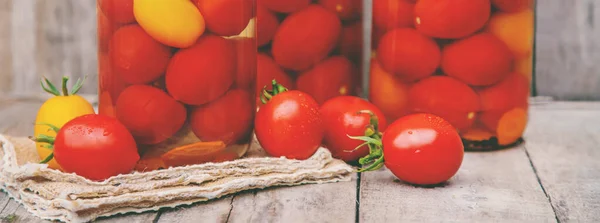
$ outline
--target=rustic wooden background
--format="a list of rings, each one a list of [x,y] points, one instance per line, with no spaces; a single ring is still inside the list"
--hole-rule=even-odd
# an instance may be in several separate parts
[[[0,92],[6,94],[28,94],[42,92],[37,83],[42,75],[49,77],[54,81],[58,81],[62,75],[77,76],[88,75],[89,79],[83,93],[96,93],[97,72],[95,0],[0,0]],[[600,27],[600,15],[595,15],[600,9],[600,0],[578,0],[574,1],[558,0],[539,0],[537,8],[537,22],[536,79],[535,83],[537,95],[550,96],[564,100],[600,100]]]

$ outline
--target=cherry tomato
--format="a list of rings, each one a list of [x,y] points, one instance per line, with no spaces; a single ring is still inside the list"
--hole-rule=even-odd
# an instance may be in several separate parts
[[[109,44],[109,53],[114,71],[118,75],[126,82],[130,84],[143,84],[151,82],[159,78],[165,72],[171,56],[171,49],[161,44],[148,35],[139,25],[128,25],[122,27],[115,32]]]
[[[333,56],[316,65],[311,69],[301,74],[297,79],[296,83],[297,89],[311,95],[319,104],[323,104],[327,100],[337,96],[351,95],[354,89],[353,76],[354,68],[349,60],[342,56]]]
[[[259,4],[260,5],[256,5],[256,23],[257,29],[256,33],[257,45],[260,47],[266,45],[271,41],[277,30],[279,25],[279,21],[276,15],[265,7]]]
[[[99,0],[99,5],[102,12],[107,16],[109,20],[115,23],[125,24],[134,22],[135,20],[133,9],[133,4],[134,0]]]
[[[97,25],[98,27],[98,43],[99,41],[98,48],[99,52],[108,52],[109,44],[111,38],[114,32],[120,28],[120,26],[111,22],[103,13],[98,13]]]
[[[260,144],[268,154],[275,157],[279,157],[283,156],[292,159],[297,159],[302,160],[310,158],[318,149],[324,136],[323,122],[319,112],[319,105],[312,97],[303,92],[295,90],[288,90],[278,84],[274,84],[273,89],[266,104],[262,105],[256,115],[255,122],[255,132],[257,139]]]
[[[169,93],[177,100],[189,105],[201,105],[214,100],[223,95],[230,87],[233,84],[236,71],[236,66],[232,65],[236,60],[236,54],[235,47],[232,41],[213,35],[203,35],[193,47],[179,50],[173,57],[169,63],[165,77],[166,86]]]
[[[490,0],[417,0],[414,10],[415,18],[415,25],[418,31],[431,37],[446,39],[454,39],[468,36],[483,28],[490,16],[491,12],[491,5]]]
[[[207,28],[214,33],[223,36],[231,36],[239,34],[245,29],[253,15],[252,0],[194,0],[197,6],[205,20]]]
[[[190,124],[193,132],[201,141],[222,141],[226,144],[231,144],[248,135],[251,128],[252,120],[255,109],[253,99],[249,93],[243,90],[235,89],[228,92],[220,98],[212,102],[205,105],[193,108],[190,113]]]
[[[327,101],[321,106],[320,111],[324,124],[325,134],[323,143],[331,152],[334,157],[345,161],[355,161],[362,157],[366,156],[369,152],[368,146],[362,146],[358,148],[363,142],[359,140],[349,138],[348,135],[363,135],[366,127],[370,124],[370,116],[365,113],[359,113],[362,111],[367,110],[375,114],[379,119],[379,129],[384,132],[387,126],[387,122],[382,112],[376,106],[361,98],[352,96],[338,96]]]
[[[363,1],[361,0],[318,0],[318,3],[327,9],[337,14],[341,19],[346,21],[358,18],[361,14]]]
[[[415,4],[404,0],[374,0],[373,3],[373,22],[374,28],[381,30],[386,31],[396,28],[400,28],[413,27],[415,18],[414,15],[414,8]]]
[[[140,157],[137,151],[136,142],[125,126],[116,119],[105,115],[90,114],[77,117],[67,123],[59,130],[54,143],[54,155],[56,160],[66,172],[71,172],[92,180],[103,180],[115,175],[128,173],[132,171]]]
[[[357,61],[361,59],[363,51],[363,38],[362,33],[363,29],[361,20],[351,24],[345,25],[342,29],[340,40],[337,46],[341,54],[354,61]]]
[[[368,159],[364,160],[363,164],[369,163],[374,164],[358,171],[373,170],[379,168],[382,162],[398,179],[411,184],[422,185],[436,185],[447,181],[456,174],[462,164],[464,153],[464,146],[458,133],[450,123],[438,116],[425,113],[419,113],[402,117],[389,125],[384,133],[376,133],[372,141],[380,143],[379,145],[371,144],[378,150],[371,154],[375,156]],[[382,151],[378,149],[382,149],[383,156],[377,156]]]
[[[152,145],[162,142],[174,135],[184,124],[186,117],[186,111],[185,107],[160,89],[145,85],[132,85],[125,89],[118,98],[116,104],[116,113],[117,117],[129,130],[136,139],[138,143]]]
[[[257,3],[264,6],[273,11],[283,13],[290,13],[298,11],[303,9],[307,7],[311,2],[311,0],[287,0],[283,1],[281,0],[257,0]]]
[[[265,54],[259,53],[257,56],[257,78],[256,95],[259,96],[265,86],[270,87],[273,79],[274,79],[278,82],[285,87],[289,89],[294,89],[294,83],[292,79],[282,70],[280,66],[276,64],[272,58]]]

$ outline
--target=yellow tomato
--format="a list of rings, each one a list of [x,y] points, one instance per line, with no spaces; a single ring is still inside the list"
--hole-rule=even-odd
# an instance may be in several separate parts
[[[514,53],[517,58],[525,58],[532,53],[534,39],[534,14],[532,10],[528,9],[517,13],[497,13],[490,18],[487,30],[506,43],[510,50]]]
[[[66,85],[68,78],[64,77],[63,82],[62,94],[47,80],[45,80],[46,86],[42,83],[44,90],[54,95],[55,96],[44,102],[40,108],[39,108],[35,122],[34,133],[34,137],[37,139],[43,138],[43,135],[54,138],[57,134],[47,124],[60,128],[69,121],[79,116],[87,114],[93,114],[94,110],[91,104],[84,98],[76,94],[81,87],[81,82],[78,82],[74,87],[73,92],[68,92]],[[46,159],[52,152],[52,150],[48,148],[49,144],[44,142],[36,142],[36,146],[38,154],[41,160]],[[55,169],[62,170],[59,164],[52,158],[48,163],[50,168]]]
[[[186,48],[192,46],[196,41],[205,31],[205,21],[198,8],[190,0],[134,0],[133,8],[136,20],[141,27],[152,37],[163,44],[173,47],[180,48]]]

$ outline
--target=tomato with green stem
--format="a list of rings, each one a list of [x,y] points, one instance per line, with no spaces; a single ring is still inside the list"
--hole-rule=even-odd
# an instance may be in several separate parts
[[[131,172],[140,158],[134,138],[129,132],[126,127],[115,118],[104,115],[88,114],[73,119],[60,128],[50,124],[46,124],[56,133],[56,137],[42,135],[34,139],[39,142],[42,141],[48,143],[47,148],[52,149],[53,153],[45,161],[50,160],[53,156],[66,172],[70,172],[92,180],[100,181],[110,177]]]
[[[323,122],[319,112],[319,105],[311,96],[306,93],[295,90],[289,90],[273,80],[271,92],[264,87],[261,97],[262,105],[256,115],[255,122],[255,133],[258,141],[269,155],[277,157],[283,156],[292,159],[306,160],[315,153],[319,147],[324,136]]]
[[[371,125],[365,129],[365,136],[351,136],[350,138],[364,141],[363,145],[368,145],[370,149],[370,154],[360,159],[359,163],[367,166],[358,170],[358,172],[372,171],[385,166],[399,179],[405,182],[416,185],[437,185],[445,182],[455,175],[461,166],[464,154],[464,147],[458,132],[450,123],[438,116],[426,113],[418,113],[405,116],[390,124],[383,134],[377,127],[378,119],[372,112],[362,111],[371,115]]]

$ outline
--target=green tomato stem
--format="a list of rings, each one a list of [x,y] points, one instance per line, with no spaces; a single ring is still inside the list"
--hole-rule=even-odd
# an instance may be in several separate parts
[[[54,145],[56,138],[54,137],[42,134],[37,135],[39,136],[29,138],[35,142],[43,143],[47,143],[44,145],[40,145],[44,148],[46,148],[52,150],[52,152],[46,158],[39,162],[43,164],[47,163],[52,160],[54,156],[53,152],[54,148]],[[45,125],[49,127],[53,131],[57,133],[59,132],[60,128],[54,125],[47,123],[36,123],[36,125]]]
[[[272,89],[271,91],[267,90],[267,86],[264,86],[262,92],[260,99],[263,104],[266,104],[271,98],[280,93],[288,91],[288,89],[282,85],[277,83],[275,79],[273,79],[272,82]]]
[[[68,96],[69,94],[68,88],[67,87],[67,83],[69,79],[67,76],[63,76],[62,81],[62,88],[63,96]]]
[[[379,130],[379,121],[376,115],[372,111],[367,110],[363,110],[356,113],[359,114],[368,114],[370,117],[370,121],[369,125],[365,127],[364,136],[348,136],[349,138],[365,142],[360,145],[353,150],[356,150],[360,148],[365,145],[367,145],[369,149],[369,154],[359,159],[359,163],[364,167],[358,169],[357,172],[362,172],[371,171],[379,169],[384,166],[384,158],[382,140],[383,134]]]

